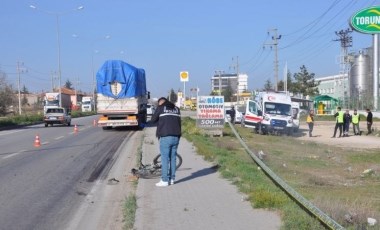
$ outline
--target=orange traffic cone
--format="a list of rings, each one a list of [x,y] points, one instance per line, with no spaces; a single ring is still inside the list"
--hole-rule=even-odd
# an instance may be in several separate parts
[[[93,125],[94,127],[97,126],[97,122],[95,118],[93,121]]]
[[[77,133],[78,132],[78,128],[76,124],[75,123],[74,129],[74,133]]]
[[[41,145],[38,133],[35,138],[34,146],[36,147],[40,147]]]

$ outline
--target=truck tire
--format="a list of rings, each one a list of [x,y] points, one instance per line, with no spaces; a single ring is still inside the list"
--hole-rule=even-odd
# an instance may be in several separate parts
[[[45,127],[48,127],[48,123],[45,123]]]
[[[71,126],[71,122],[69,122],[68,121],[67,126]]]

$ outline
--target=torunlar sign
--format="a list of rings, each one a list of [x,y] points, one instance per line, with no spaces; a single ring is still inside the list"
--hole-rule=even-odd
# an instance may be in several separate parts
[[[352,28],[359,32],[371,34],[380,33],[380,6],[373,6],[359,11],[352,16],[350,22]]]

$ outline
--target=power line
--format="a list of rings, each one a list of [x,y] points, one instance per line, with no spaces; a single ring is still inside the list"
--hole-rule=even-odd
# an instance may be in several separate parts
[[[282,36],[277,34],[277,29],[272,29],[267,33],[272,32],[273,32],[272,38],[273,42],[271,43],[265,43],[264,46],[270,46],[271,48],[274,47],[274,53],[275,51],[274,60],[274,87],[275,91],[277,91],[278,85],[278,40],[280,40]]]

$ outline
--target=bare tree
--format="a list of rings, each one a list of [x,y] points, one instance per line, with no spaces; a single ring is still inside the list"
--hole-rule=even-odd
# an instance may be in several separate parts
[[[5,115],[9,112],[10,112],[13,105],[16,100],[15,96],[14,91],[11,85],[7,83],[6,78],[6,74],[0,71],[0,113],[1,115]]]

